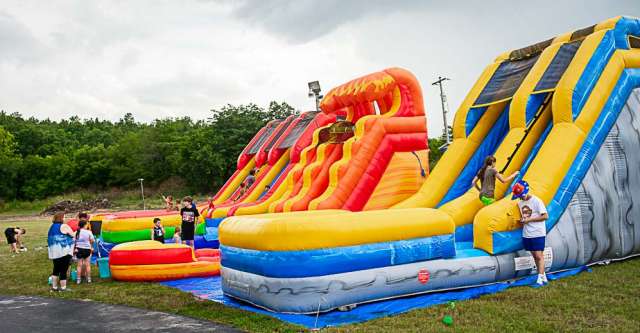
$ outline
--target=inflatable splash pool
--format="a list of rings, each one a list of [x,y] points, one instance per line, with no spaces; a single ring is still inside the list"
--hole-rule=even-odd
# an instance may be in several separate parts
[[[162,281],[193,277],[199,277],[214,276],[219,274],[220,265],[219,260],[212,259],[213,254],[208,252],[201,252],[201,257],[208,253],[206,260],[199,260],[190,246],[179,244],[163,244],[150,240],[125,243],[116,246],[110,251],[109,264],[113,280],[124,281]]]

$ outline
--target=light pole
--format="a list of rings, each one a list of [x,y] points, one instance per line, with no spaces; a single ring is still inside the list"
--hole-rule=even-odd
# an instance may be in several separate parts
[[[321,90],[320,86],[319,81],[313,81],[308,83],[309,90],[308,97],[313,98],[315,98],[316,111],[319,111],[319,103],[323,96],[320,94]]]
[[[138,180],[140,183],[141,193],[143,206],[143,210],[146,210],[146,206],[145,202],[144,191],[143,183],[144,179],[143,178],[139,178]]]
[[[444,134],[447,147],[450,142],[448,127],[447,116],[447,111],[445,106],[446,100],[446,96],[444,93],[442,83],[443,81],[450,80],[449,78],[439,76],[437,81],[433,82],[432,85],[438,85],[440,90],[441,104],[443,116],[444,130]]]

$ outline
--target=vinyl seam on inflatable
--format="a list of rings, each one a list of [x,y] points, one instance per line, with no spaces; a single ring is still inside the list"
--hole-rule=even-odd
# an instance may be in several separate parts
[[[222,262],[225,267],[270,277],[289,278],[316,276],[395,265],[440,258],[450,258],[455,256],[455,244],[453,234],[408,240],[368,244],[353,246],[301,251],[263,251],[221,246]]]

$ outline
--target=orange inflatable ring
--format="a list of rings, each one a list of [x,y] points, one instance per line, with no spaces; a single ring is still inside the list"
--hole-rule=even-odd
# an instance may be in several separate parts
[[[197,260],[200,261],[216,262],[220,262],[220,257],[206,256],[201,256],[203,257],[198,257]]]
[[[195,277],[205,277],[219,275],[220,271],[220,262],[197,261],[189,263],[169,264],[143,265],[110,265],[111,273],[114,280],[135,282],[152,281],[161,281]]]
[[[140,265],[163,264],[186,263],[195,261],[193,251],[189,246],[178,244],[162,244],[156,241],[146,240],[148,241],[140,241],[125,243],[115,246],[111,251],[109,257],[109,263],[112,265]]]

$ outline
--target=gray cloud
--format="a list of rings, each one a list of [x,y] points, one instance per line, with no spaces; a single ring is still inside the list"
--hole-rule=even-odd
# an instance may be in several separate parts
[[[371,16],[393,13],[399,11],[409,11],[419,7],[425,7],[429,2],[416,0],[412,1],[357,0],[350,1],[330,0],[319,1],[309,0],[282,0],[266,1],[244,0],[235,3],[232,12],[234,16],[252,25],[264,28],[269,32],[283,38],[290,43],[305,43],[328,34],[344,24],[359,21]]]
[[[32,116],[57,119],[74,115],[116,120],[129,111],[140,121],[185,114],[201,119],[209,117],[209,110],[226,104],[251,103],[266,105],[270,100],[286,101],[303,111],[314,107],[314,100],[307,98],[307,82],[319,79],[325,92],[334,86],[359,76],[393,66],[404,67],[414,73],[422,83],[431,135],[439,135],[442,128],[438,91],[429,84],[439,75],[451,77],[446,86],[451,111],[450,118],[484,67],[503,51],[520,47],[621,14],[640,16],[638,0],[599,1],[583,0],[522,2],[499,0],[473,1],[313,1],[308,0],[250,1],[121,1],[99,2],[76,0],[53,2],[23,0],[5,3],[0,11],[0,109]]]
[[[37,62],[45,56],[46,52],[46,46],[41,43],[35,38],[30,30],[13,16],[4,12],[0,11],[0,51],[0,61],[13,63],[24,64]]]

